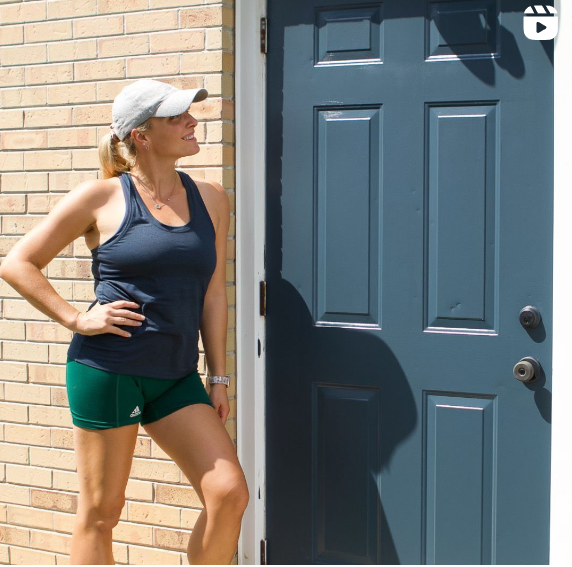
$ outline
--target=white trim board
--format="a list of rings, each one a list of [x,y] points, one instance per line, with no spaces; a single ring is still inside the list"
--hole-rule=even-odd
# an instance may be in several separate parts
[[[265,196],[265,114],[266,109],[265,58],[260,52],[259,37],[259,21],[266,12],[266,0],[242,0],[236,3],[236,115],[237,315],[237,435],[238,455],[246,476],[250,492],[250,501],[244,517],[239,544],[238,564],[260,564],[260,540],[266,537],[265,520],[265,359],[264,320],[259,314],[259,281],[264,280]],[[572,546],[569,541],[572,530],[572,411],[569,406],[572,396],[572,378],[567,357],[572,347],[572,330],[566,305],[572,302],[569,287],[572,281],[572,223],[569,217],[572,211],[572,162],[570,158],[572,127],[572,1],[555,0],[560,29],[555,41],[554,100],[555,123],[554,136],[554,270],[553,305],[558,307],[553,314],[553,381],[550,564],[572,565]],[[258,339],[261,345],[261,353],[258,357]]]
[[[554,225],[553,316],[552,416],[551,471],[551,496],[550,565],[572,565],[572,546],[570,542],[572,531],[572,414],[570,406],[572,399],[572,374],[568,357],[572,349],[572,329],[566,306],[571,303],[572,259],[571,255],[572,227],[570,216],[572,209],[572,194],[571,190],[572,168],[570,137],[572,133],[572,107],[570,103],[572,95],[572,2],[558,0],[554,3],[559,15],[559,32],[555,39],[554,74],[554,112],[555,116],[554,133]]]
[[[259,23],[266,10],[266,0],[241,0],[235,3],[235,31],[236,163],[236,285],[237,374],[237,454],[246,476],[250,498],[243,520],[238,546],[238,564],[260,564],[260,540],[265,538],[265,353],[264,318],[259,315],[259,282],[265,279],[264,266],[265,212],[265,82],[265,56],[260,52]]]

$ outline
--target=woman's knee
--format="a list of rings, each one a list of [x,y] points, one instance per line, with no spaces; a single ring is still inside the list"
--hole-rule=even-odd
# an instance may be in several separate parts
[[[209,502],[216,507],[225,507],[237,511],[243,512],[247,507],[249,500],[249,490],[244,475],[237,474],[220,476],[212,480],[203,488],[203,492],[207,501],[206,504],[208,507]]]
[[[115,497],[103,496],[99,498],[93,496],[86,498],[80,493],[78,516],[78,520],[82,522],[85,526],[95,528],[101,531],[110,531],[118,524],[125,502],[125,497],[121,496]]]

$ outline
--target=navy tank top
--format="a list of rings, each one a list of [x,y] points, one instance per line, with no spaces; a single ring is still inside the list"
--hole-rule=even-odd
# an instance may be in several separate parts
[[[119,300],[135,301],[140,308],[127,308],[146,317],[141,326],[117,325],[131,333],[132,337],[125,337],[112,333],[93,335],[74,334],[68,350],[68,357],[80,363],[111,372],[167,379],[179,379],[196,370],[198,366],[198,338],[205,294],[216,265],[215,230],[198,188],[189,175],[177,170],[187,194],[191,220],[183,226],[172,226],[161,223],[150,212],[136,189],[130,174],[126,173],[119,175],[126,203],[126,212],[118,231],[108,240],[92,250],[92,268],[96,300],[89,306],[88,311],[98,302],[104,304]]]

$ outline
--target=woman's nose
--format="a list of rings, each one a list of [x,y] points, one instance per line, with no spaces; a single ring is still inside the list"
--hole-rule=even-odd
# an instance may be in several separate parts
[[[189,124],[193,126],[195,126],[199,123],[198,122],[193,116],[189,114]]]

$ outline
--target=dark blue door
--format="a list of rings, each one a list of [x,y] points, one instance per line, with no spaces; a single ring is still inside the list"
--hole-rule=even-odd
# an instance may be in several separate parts
[[[267,281],[267,561],[274,564],[485,563],[547,563],[549,526],[553,140],[553,43],[528,40],[523,33],[523,13],[529,2],[484,0],[353,2],[349,0],[268,0],[266,277]],[[523,357],[537,358],[544,370],[531,382],[517,381],[512,370]],[[539,310],[542,322],[535,328],[525,328],[518,316],[530,304]]]

